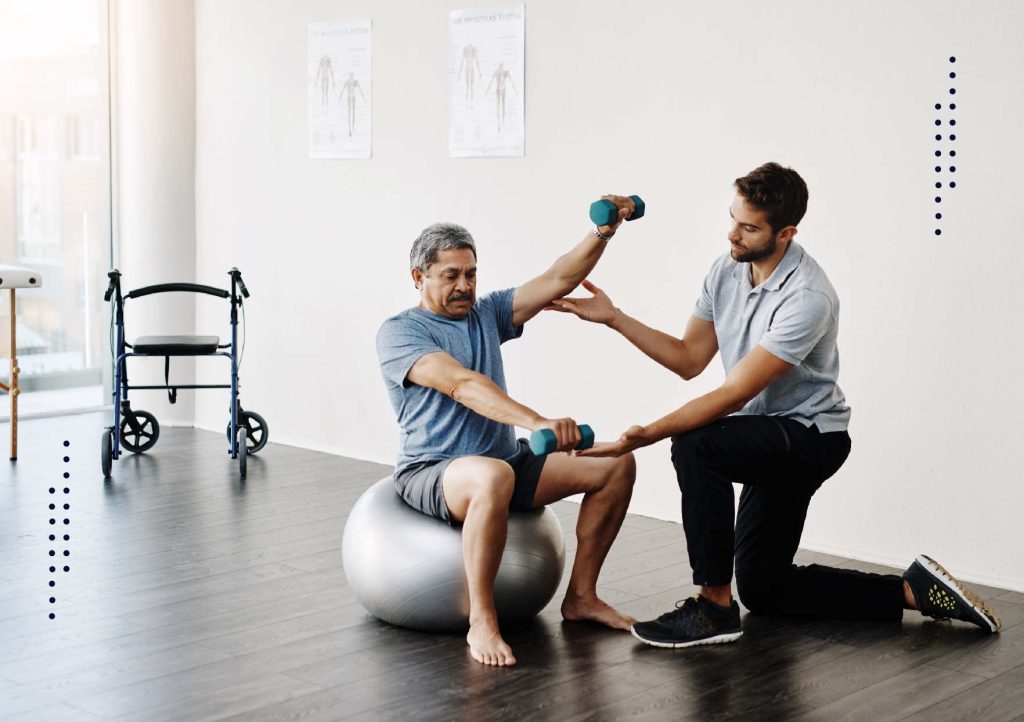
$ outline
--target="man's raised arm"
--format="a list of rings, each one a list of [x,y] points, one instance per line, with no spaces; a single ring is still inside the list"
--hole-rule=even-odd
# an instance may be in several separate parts
[[[517,288],[513,301],[513,324],[520,326],[534,317],[555,300],[569,293],[581,283],[595,266],[603,253],[608,242],[591,231],[572,250],[557,259],[547,271]],[[612,224],[600,226],[596,230],[603,236],[612,236],[619,226],[636,208],[630,197],[606,195],[601,197],[611,201],[618,207],[618,217]]]

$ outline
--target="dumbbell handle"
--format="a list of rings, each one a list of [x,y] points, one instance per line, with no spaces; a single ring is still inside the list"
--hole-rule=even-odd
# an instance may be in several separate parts
[[[557,437],[551,429],[539,429],[532,432],[529,441],[529,446],[533,454],[537,456],[542,456],[555,451],[557,444]],[[582,437],[580,443],[574,448],[578,450],[586,449],[593,446],[595,438],[593,430],[589,425],[581,424],[578,428]]]
[[[592,203],[590,207],[590,218],[596,225],[601,226],[610,225],[615,222],[618,216],[618,206],[610,200],[606,199],[601,199]],[[627,219],[629,221],[637,220],[643,217],[645,213],[645,202],[637,195],[628,196],[634,203],[634,210]]]

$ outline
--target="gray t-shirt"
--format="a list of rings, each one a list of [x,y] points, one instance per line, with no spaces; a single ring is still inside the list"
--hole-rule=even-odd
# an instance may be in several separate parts
[[[522,336],[523,326],[513,326],[513,300],[515,289],[506,289],[488,294],[478,299],[466,318],[457,321],[418,307],[408,309],[386,320],[378,332],[376,342],[379,361],[386,387],[400,427],[400,449],[396,465],[396,473],[413,463],[473,455],[510,459],[518,450],[514,427],[488,419],[434,389],[413,384],[405,377],[417,360],[429,352],[446,352],[466,368],[485,375],[506,392],[500,344]]]
[[[757,345],[794,366],[745,405],[738,415],[786,416],[809,426],[815,424],[822,433],[847,430],[851,411],[838,384],[839,360],[837,344],[839,313],[839,299],[823,269],[800,245],[792,241],[784,256],[769,278],[756,287],[751,284],[750,263],[736,263],[728,253],[716,260],[706,278],[694,312],[697,317],[714,323],[722,360],[727,373]]]

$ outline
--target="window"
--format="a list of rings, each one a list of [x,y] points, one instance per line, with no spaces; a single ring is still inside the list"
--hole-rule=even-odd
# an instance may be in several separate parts
[[[107,342],[107,310],[100,285],[111,265],[109,107],[108,0],[0,0],[0,262],[37,268],[43,279],[42,288],[17,291],[17,334],[22,396],[19,412],[28,415],[108,403],[102,380],[110,363]],[[0,399],[0,419],[10,412],[5,399]],[[9,312],[6,293],[0,304],[0,316]]]

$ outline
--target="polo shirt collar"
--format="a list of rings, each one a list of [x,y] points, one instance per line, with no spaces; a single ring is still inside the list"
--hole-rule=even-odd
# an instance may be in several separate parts
[[[740,279],[748,291],[779,290],[799,265],[804,255],[804,249],[792,239],[786,252],[778,265],[771,275],[758,287],[753,286],[751,280],[751,266],[749,262],[736,264],[734,272],[740,275]]]

